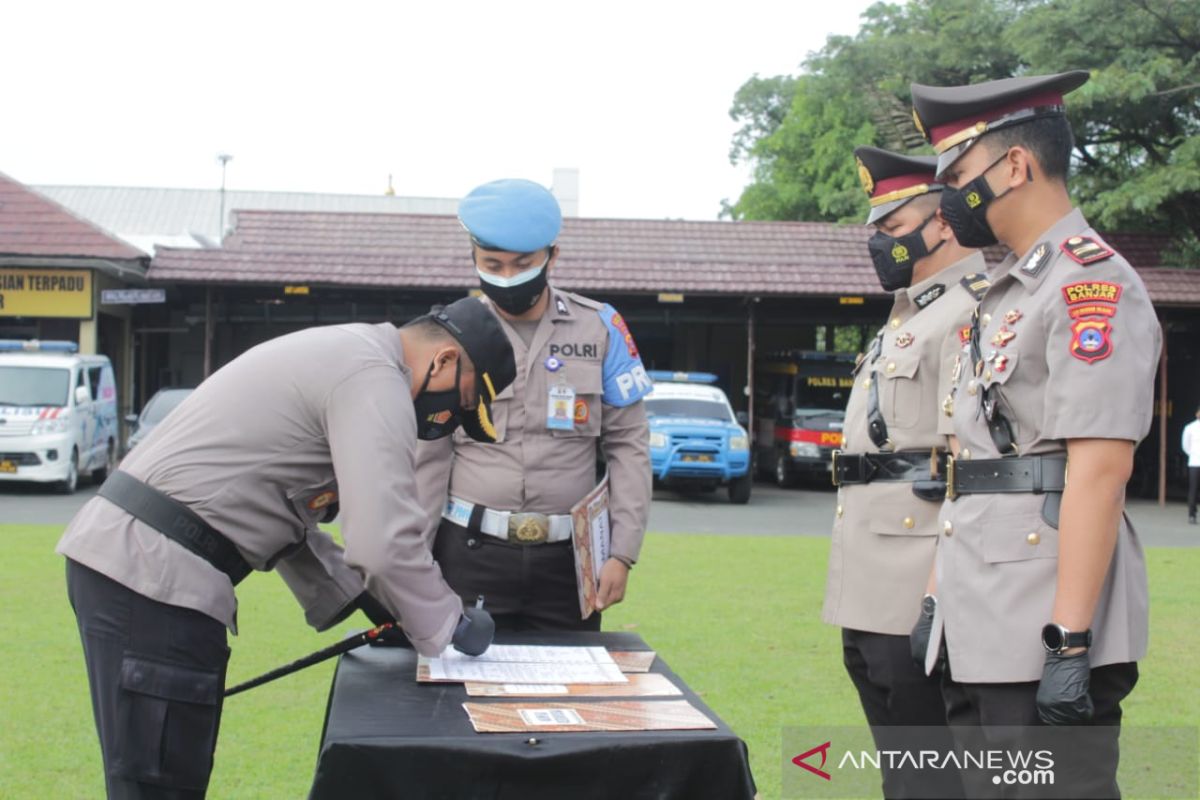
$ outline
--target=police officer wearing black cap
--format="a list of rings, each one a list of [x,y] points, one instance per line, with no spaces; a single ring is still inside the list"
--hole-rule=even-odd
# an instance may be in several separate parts
[[[915,119],[939,155],[938,177],[946,186],[940,206],[961,244],[978,248],[1000,242],[1013,252],[989,272],[992,283],[978,310],[970,342],[970,362],[958,385],[953,427],[963,450],[951,469],[937,557],[938,613],[926,662],[931,663],[943,635],[950,664],[943,687],[950,723],[965,726],[1095,725],[1092,729],[1073,728],[1071,736],[1086,738],[1088,753],[1056,752],[1059,790],[1075,797],[1114,797],[1121,704],[1137,682],[1137,661],[1146,653],[1148,620],[1146,572],[1141,544],[1124,510],[1124,490],[1132,469],[1134,448],[1149,430],[1162,332],[1144,286],[1129,264],[1094,231],[1070,200],[1066,183],[1073,141],[1062,98],[1087,80],[1089,73],[1078,71],[948,88],[912,85]],[[973,794],[995,791],[989,782],[969,787]]]
[[[485,611],[464,605],[442,576],[423,539],[424,515],[417,500],[413,461],[417,440],[448,436],[460,425],[472,438],[495,441],[491,414],[496,398],[515,378],[513,354],[493,314],[476,299],[463,299],[404,326],[356,324],[315,328],[279,337],[244,353],[204,381],[122,464],[70,523],[56,550],[67,558],[68,595],[77,616],[110,798],[198,798],[204,796],[212,767],[228,657],[226,629],[236,632],[236,585],[252,571],[278,571],[303,607],[310,625],[326,630],[361,607],[376,623],[398,618],[417,651],[434,656],[452,642],[477,655],[490,643],[491,620]],[[344,550],[317,527],[340,506]]]
[[[936,158],[897,154],[869,146],[855,149],[856,164],[871,208],[866,222],[877,230],[867,244],[882,287],[895,295],[891,313],[856,368],[843,429],[845,445],[834,456],[834,480],[839,487],[823,613],[825,622],[841,626],[844,662],[881,751],[913,743],[889,729],[898,726],[927,726],[921,746],[932,747],[950,743],[938,676],[929,677],[913,663],[909,637],[922,602],[936,603],[928,585],[937,537],[938,514],[945,493],[945,460],[953,445],[951,431],[952,385],[962,367],[963,331],[969,326],[971,313],[987,285],[981,253],[960,246],[938,210],[942,187],[935,179]],[[883,788],[886,798],[952,796],[962,791],[955,771],[921,771],[883,765]]]

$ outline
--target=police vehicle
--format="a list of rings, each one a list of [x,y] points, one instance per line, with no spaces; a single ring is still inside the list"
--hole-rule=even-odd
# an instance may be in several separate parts
[[[99,355],[79,355],[75,342],[0,340],[0,480],[50,483],[63,493],[75,492],[80,474],[90,474],[94,481],[102,480],[116,465],[119,442],[116,383],[109,358]]]
[[[832,452],[842,446],[845,409],[854,381],[855,356],[851,354],[818,351],[786,350],[767,354],[756,363],[755,402],[756,434],[754,444],[756,469],[762,474],[772,476],[779,486],[789,486],[802,476],[826,479],[832,475]]]
[[[716,376],[709,373],[650,371],[648,376],[654,381],[654,388],[644,401],[649,420],[651,464],[655,485],[710,490],[725,484],[732,503],[743,504],[750,500],[753,476],[750,471],[749,436],[738,420],[724,392],[715,386]]]

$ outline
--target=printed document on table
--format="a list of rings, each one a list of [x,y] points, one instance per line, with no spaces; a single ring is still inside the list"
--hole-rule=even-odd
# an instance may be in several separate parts
[[[564,647],[521,645],[493,645],[481,656],[471,657],[449,648],[440,657],[427,660],[429,680],[516,684],[569,684],[586,683],[607,684],[624,683],[628,680],[603,647]]]

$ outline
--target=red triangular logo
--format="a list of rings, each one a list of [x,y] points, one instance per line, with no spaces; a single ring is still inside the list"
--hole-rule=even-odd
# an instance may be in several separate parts
[[[827,752],[832,743],[828,741],[823,744],[813,748],[793,758],[792,763],[828,781],[831,781],[831,775],[822,769],[826,763],[827,757]],[[805,762],[805,760],[819,752],[820,754],[820,763],[819,767],[815,767]]]

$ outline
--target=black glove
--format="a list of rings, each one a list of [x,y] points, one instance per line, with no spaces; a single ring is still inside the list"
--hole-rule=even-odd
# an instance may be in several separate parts
[[[929,646],[932,633],[934,614],[934,605],[923,600],[920,614],[916,623],[910,634],[910,649],[912,660],[923,675],[925,672],[926,654]],[[933,596],[927,595],[927,599]]]
[[[395,622],[394,616],[378,601],[365,590],[358,597],[355,602],[356,607],[364,613],[375,627],[389,623]]]
[[[495,631],[495,624],[491,614],[482,607],[470,606],[464,609],[463,615],[455,630],[451,642],[455,648],[466,655],[477,656],[486,651],[492,642]]]
[[[1094,706],[1089,694],[1090,672],[1090,660],[1087,651],[1076,655],[1065,655],[1047,652],[1042,675],[1036,695],[1036,705],[1040,719],[1048,725],[1065,725],[1085,722],[1091,719],[1094,713]]]

